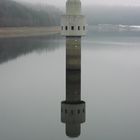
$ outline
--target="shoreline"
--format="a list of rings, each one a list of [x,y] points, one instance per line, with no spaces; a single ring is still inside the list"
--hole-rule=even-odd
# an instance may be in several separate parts
[[[32,37],[43,36],[52,35],[60,33],[60,27],[58,26],[54,26],[56,27],[0,27],[0,38],[9,38],[24,37]]]

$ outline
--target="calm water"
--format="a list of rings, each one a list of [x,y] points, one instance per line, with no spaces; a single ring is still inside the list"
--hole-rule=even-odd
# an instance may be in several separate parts
[[[65,125],[61,121],[61,101],[65,99],[65,66],[66,60],[65,39],[58,36],[50,36],[52,37],[36,38],[10,39],[0,39],[0,140],[58,140],[69,139],[65,134]],[[140,60],[140,35],[136,33],[95,33],[90,32],[87,37],[82,39],[82,71],[81,69],[82,87],[81,92],[82,98],[86,103],[86,122],[81,125],[81,135],[77,140],[140,140]]]

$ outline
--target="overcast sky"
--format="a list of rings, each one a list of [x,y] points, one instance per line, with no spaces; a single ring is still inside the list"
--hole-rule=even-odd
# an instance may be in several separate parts
[[[140,6],[140,0],[81,0],[83,5],[92,5],[90,4],[94,5],[96,4],[109,5],[125,5],[134,6],[132,5],[136,6]],[[57,6],[64,6],[66,1],[67,0],[15,0],[18,1],[23,1],[37,3],[46,3]]]

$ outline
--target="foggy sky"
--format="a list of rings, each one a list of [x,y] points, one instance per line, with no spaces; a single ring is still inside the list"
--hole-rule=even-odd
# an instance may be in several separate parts
[[[140,0],[81,0],[83,5],[113,5],[128,6],[140,6]],[[65,6],[65,4],[66,0],[16,0],[14,1],[19,1],[23,2],[23,1],[27,2],[38,3],[46,3],[51,5],[60,6]]]

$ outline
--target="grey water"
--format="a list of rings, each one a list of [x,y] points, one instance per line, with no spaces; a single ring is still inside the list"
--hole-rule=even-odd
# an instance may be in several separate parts
[[[61,121],[61,101],[65,99],[66,85],[66,40],[58,35],[55,36],[30,38],[0,39],[0,140],[53,140],[70,139],[65,134],[65,125]],[[81,49],[81,97],[86,103],[86,122],[81,125],[81,135],[75,139],[80,140],[130,140],[140,140],[140,34],[137,32],[97,32],[89,32],[87,37],[82,38]]]

